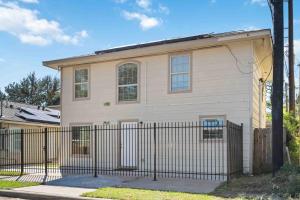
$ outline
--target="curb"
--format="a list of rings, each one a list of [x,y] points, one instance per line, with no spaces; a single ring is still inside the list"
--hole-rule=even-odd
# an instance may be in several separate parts
[[[55,199],[64,200],[85,200],[92,199],[96,200],[96,198],[78,197],[62,196],[45,194],[41,193],[32,193],[20,191],[10,190],[0,190],[0,197],[4,197],[17,198],[35,200],[51,200]],[[97,200],[102,200],[99,198],[97,198]]]

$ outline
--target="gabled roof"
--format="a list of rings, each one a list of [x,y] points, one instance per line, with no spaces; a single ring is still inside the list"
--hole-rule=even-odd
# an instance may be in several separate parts
[[[183,37],[172,39],[161,40],[152,42],[137,44],[129,45],[101,50],[95,51],[94,53],[85,55],[59,59],[55,60],[45,61],[44,60],[43,65],[51,68],[57,69],[61,67],[72,65],[92,63],[112,60],[117,59],[122,59],[130,57],[144,56],[153,53],[162,53],[168,51],[180,50],[189,47],[194,46],[192,47],[222,45],[223,43],[228,42],[246,39],[265,38],[271,38],[271,33],[270,29],[260,29],[262,30],[246,31],[236,31],[220,33],[213,33],[197,35],[187,37]]]
[[[25,122],[44,124],[50,124],[59,125],[60,123],[60,111],[55,110],[38,106],[31,105],[20,103],[5,101],[3,101],[2,112],[2,116],[0,116],[0,120],[7,121],[20,122],[27,123]]]

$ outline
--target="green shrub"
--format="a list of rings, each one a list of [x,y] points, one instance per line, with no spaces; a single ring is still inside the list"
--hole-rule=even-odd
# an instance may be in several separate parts
[[[290,113],[284,112],[284,118],[283,124],[284,122],[284,126],[287,130],[287,146],[288,146],[291,159],[292,163],[297,165],[300,163],[299,159],[300,153],[300,143],[299,128],[300,126],[299,119]]]

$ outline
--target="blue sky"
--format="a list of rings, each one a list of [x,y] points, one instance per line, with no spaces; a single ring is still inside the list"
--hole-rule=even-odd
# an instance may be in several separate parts
[[[1,72],[0,87],[3,91],[5,85],[14,81],[18,81],[29,73],[34,71],[39,77],[49,74],[57,77],[57,72],[42,66],[42,61],[91,53],[97,50],[123,45],[197,34],[238,30],[249,30],[263,28],[272,28],[271,15],[265,0],[236,0],[232,1],[224,0],[15,0],[11,1],[5,0],[0,0],[0,68]],[[300,12],[300,2],[295,0],[295,46],[298,59],[300,61]]]

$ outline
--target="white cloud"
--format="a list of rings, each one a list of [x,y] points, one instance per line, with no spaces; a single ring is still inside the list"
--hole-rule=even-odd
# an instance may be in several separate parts
[[[150,10],[151,5],[151,3],[152,5],[151,0],[136,0],[137,5],[142,8],[146,10]]]
[[[25,3],[35,3],[35,4],[39,3],[39,0],[18,0]]]
[[[21,7],[16,3],[5,3],[0,0],[0,31],[8,33],[18,38],[22,43],[43,46],[56,42],[66,44],[71,44],[75,45],[79,43],[81,39],[87,37],[88,33],[84,30],[79,32],[72,35],[69,35],[64,32],[60,25],[57,21],[49,20],[39,17],[38,11],[25,8]]]
[[[133,12],[124,11],[123,14],[125,18],[125,19],[130,20],[138,20],[139,22],[140,27],[144,30],[147,30],[155,27],[159,25],[160,25],[161,21],[154,17],[150,17],[146,15],[141,13]]]
[[[250,0],[250,4],[257,4],[261,6],[266,6],[267,4],[267,0]]]
[[[170,12],[169,8],[161,4],[159,4],[159,12],[163,13],[168,15]]]

